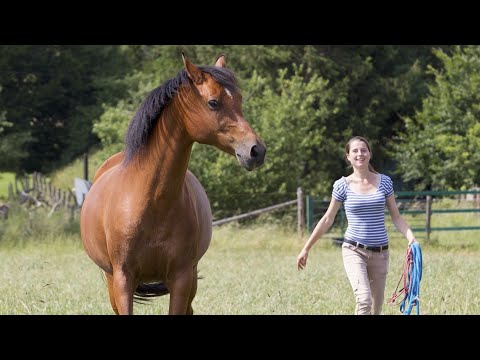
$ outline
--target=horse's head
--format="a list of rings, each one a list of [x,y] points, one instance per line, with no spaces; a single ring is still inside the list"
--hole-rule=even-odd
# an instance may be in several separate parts
[[[204,144],[212,145],[236,157],[242,166],[249,171],[263,165],[266,151],[265,145],[242,115],[242,97],[238,89],[234,74],[225,67],[225,55],[220,55],[217,59],[214,67],[197,67],[182,53],[184,64],[190,83],[192,101],[185,101],[185,105],[195,102],[195,111],[192,111],[185,122],[185,128],[194,141]]]

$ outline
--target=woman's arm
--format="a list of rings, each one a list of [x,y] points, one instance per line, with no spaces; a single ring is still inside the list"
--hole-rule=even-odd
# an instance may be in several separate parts
[[[317,224],[309,237],[300,253],[297,258],[297,265],[299,269],[303,269],[306,265],[308,253],[311,248],[323,234],[327,232],[332,225],[336,216],[336,215],[342,204],[343,203],[332,197],[331,201],[328,208],[326,212]]]
[[[405,236],[408,241],[409,246],[413,242],[417,242],[413,233],[410,227],[402,217],[399,212],[396,203],[394,193],[392,195],[386,198],[386,205],[389,212],[392,220],[397,229]]]

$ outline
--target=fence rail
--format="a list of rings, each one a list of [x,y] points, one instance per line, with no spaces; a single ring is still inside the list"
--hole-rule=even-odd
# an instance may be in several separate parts
[[[282,203],[253,211],[246,213],[230,217],[219,220],[213,221],[212,225],[214,226],[224,224],[230,222],[235,221],[246,218],[261,214],[275,210],[277,210],[286,206],[292,205],[297,203],[297,200],[293,200]]]
[[[425,232],[428,242],[431,232],[436,231],[457,231],[480,230],[480,226],[452,226],[448,227],[444,226],[436,227],[431,226],[431,222],[433,214],[464,213],[480,213],[480,190],[466,190],[464,191],[402,191],[396,193],[396,197],[397,206],[411,206],[420,205],[425,208],[419,209],[399,209],[400,214],[409,214],[414,215],[425,214],[425,226],[412,226],[412,231],[421,232]],[[445,209],[432,209],[434,197],[441,198],[456,196],[458,197],[465,195],[473,195],[471,200],[475,202],[477,208]],[[306,225],[307,231],[311,232],[314,226],[314,222],[318,220],[327,209],[329,202],[316,199],[308,194],[306,197]],[[338,226],[343,234],[346,224],[346,218],[343,206],[333,225]]]
[[[218,220],[213,221],[211,225],[216,226],[221,225],[229,222],[236,221],[269,212],[277,210],[282,208],[296,204],[297,206],[297,228],[299,240],[303,238],[305,223],[303,196],[303,192],[300,186],[297,190],[297,199],[288,201],[278,204],[267,207],[242,214]]]

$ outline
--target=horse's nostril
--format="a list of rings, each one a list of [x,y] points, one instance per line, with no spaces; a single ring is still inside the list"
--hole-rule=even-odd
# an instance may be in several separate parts
[[[258,156],[258,152],[257,147],[255,144],[251,149],[251,150],[250,154],[252,158],[254,158]]]

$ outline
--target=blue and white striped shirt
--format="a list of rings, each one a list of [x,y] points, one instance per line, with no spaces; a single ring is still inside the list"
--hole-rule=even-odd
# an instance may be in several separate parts
[[[373,194],[360,194],[353,191],[348,184],[345,177],[338,179],[333,186],[332,196],[338,201],[343,202],[348,223],[348,226],[344,236],[347,239],[358,242],[367,246],[380,246],[388,244],[388,237],[385,225],[385,215],[386,197],[390,196],[394,193],[392,180],[388,175],[380,174],[381,178],[379,187]]]

